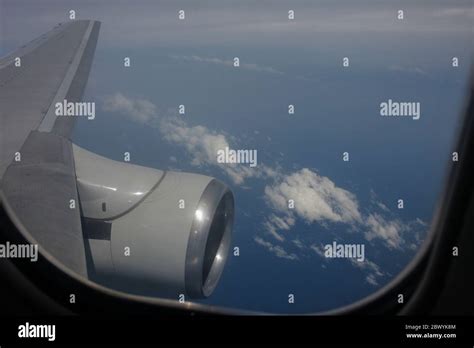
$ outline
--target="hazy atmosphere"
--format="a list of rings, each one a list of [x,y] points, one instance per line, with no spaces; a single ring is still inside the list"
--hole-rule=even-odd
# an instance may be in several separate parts
[[[201,303],[271,313],[305,313],[329,310],[353,303],[377,291],[394,279],[414,257],[426,238],[452,157],[472,59],[474,10],[472,1],[106,1],[36,1],[0,0],[0,57],[7,54],[68,19],[70,9],[75,11],[77,19],[96,19],[103,22],[84,100],[97,103],[96,118],[77,120],[73,141],[84,148],[122,162],[124,152],[131,153],[131,163],[160,169],[198,173],[216,177],[233,189],[236,213],[231,255],[215,292]],[[324,246],[335,243],[364,245],[363,259],[327,257]],[[216,158],[219,149],[256,150],[255,163],[220,163]],[[412,114],[401,117],[383,116],[382,103],[413,102]],[[124,66],[124,58],[130,58],[130,66]],[[179,10],[184,10],[184,19],[179,18]]]

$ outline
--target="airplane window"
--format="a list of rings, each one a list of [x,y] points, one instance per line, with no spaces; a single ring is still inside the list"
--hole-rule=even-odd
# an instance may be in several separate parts
[[[0,185],[4,198],[37,244],[74,272],[97,283],[130,294],[260,312],[293,314],[323,312],[347,306],[382,290],[413,262],[423,245],[431,240],[430,231],[447,173],[463,156],[455,146],[466,95],[472,59],[474,7],[470,1],[289,1],[70,1],[1,1],[0,6]]]

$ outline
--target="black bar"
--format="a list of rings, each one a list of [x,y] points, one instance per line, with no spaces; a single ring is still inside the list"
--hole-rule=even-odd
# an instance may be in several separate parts
[[[259,344],[272,343],[295,344],[299,343],[352,344],[405,344],[424,346],[444,345],[448,347],[462,345],[472,347],[474,340],[474,325],[472,317],[381,317],[377,316],[365,317],[312,317],[308,316],[260,317],[222,317],[190,315],[186,317],[180,316],[170,316],[157,319],[148,319],[141,317],[130,317],[126,319],[87,319],[76,317],[19,317],[0,320],[0,347],[5,348],[15,344],[91,344],[123,344],[172,343],[206,344],[227,342],[238,343],[255,343]],[[27,323],[38,325],[55,325],[55,340],[50,343],[47,338],[18,338],[19,326]],[[456,338],[407,338],[407,334],[429,334],[455,334]],[[431,325],[442,325],[442,330]],[[413,329],[419,325],[419,330]]]

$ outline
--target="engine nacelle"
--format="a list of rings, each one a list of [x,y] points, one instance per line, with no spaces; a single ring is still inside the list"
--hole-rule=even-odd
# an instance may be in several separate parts
[[[234,215],[234,203],[233,194],[226,185],[212,177],[196,174],[158,170],[111,160],[88,151],[74,145],[74,156],[84,235],[90,250],[88,261],[91,279],[117,289],[143,295],[177,297],[182,293],[191,298],[201,298],[209,296],[215,288],[221,275],[229,253]]]

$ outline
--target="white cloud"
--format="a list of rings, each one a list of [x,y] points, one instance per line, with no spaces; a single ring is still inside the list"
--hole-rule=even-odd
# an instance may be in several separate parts
[[[165,139],[171,143],[184,147],[187,152],[192,158],[192,165],[199,166],[204,164],[218,166],[228,175],[235,184],[243,184],[246,179],[254,177],[272,177],[278,175],[275,170],[265,165],[259,163],[257,167],[250,167],[246,164],[224,163],[217,162],[217,156],[218,150],[222,150],[226,148],[233,148],[225,134],[212,131],[206,127],[202,126],[188,126],[184,121],[179,119],[175,116],[168,116],[161,119],[159,126],[160,131]]]
[[[389,212],[390,211],[386,205],[380,202],[376,202],[376,205],[382,210],[386,212]]]
[[[385,275],[377,264],[367,259],[366,259],[362,262],[360,262],[355,259],[351,258],[350,261],[353,266],[362,270],[368,273],[365,279],[368,283],[375,286],[378,285],[378,278],[384,277]]]
[[[268,203],[274,208],[281,213],[288,214],[292,211],[298,216],[308,223],[329,221],[334,222],[352,223],[361,221],[361,216],[356,198],[353,194],[348,191],[338,187],[328,178],[320,175],[305,168],[304,169],[286,176],[279,182],[274,185],[265,187],[265,197]],[[294,210],[289,210],[288,205],[288,200],[294,200],[295,204]]]
[[[368,216],[366,220],[366,225],[369,229],[364,233],[367,240],[370,241],[375,238],[379,238],[383,240],[389,248],[400,248],[404,241],[401,235],[408,227],[399,220],[393,220],[387,221],[384,217],[377,213],[373,213]]]
[[[129,117],[138,122],[143,124],[148,123],[156,116],[156,106],[148,100],[142,99],[131,99],[125,96],[121,93],[116,93],[116,94],[103,98],[103,110],[111,112],[117,112]]]
[[[468,6],[448,7],[449,8],[435,9],[432,14],[436,17],[451,17],[455,18],[464,17],[468,19],[474,19],[474,7],[471,2]]]
[[[259,237],[255,237],[254,239],[256,243],[262,246],[272,253],[277,257],[292,260],[297,260],[298,256],[297,255],[293,253],[289,253],[280,246],[276,245],[273,244],[267,241],[266,241]]]
[[[374,275],[375,274],[370,274],[366,276],[366,281],[370,284],[377,287],[378,283]]]
[[[407,73],[411,73],[416,74],[423,75],[427,76],[428,74],[426,71],[419,67],[408,66],[392,65],[389,68],[389,70],[397,72]]]
[[[179,119],[175,112],[168,110],[165,115],[160,115],[155,104],[145,99],[136,99],[130,98],[120,93],[104,97],[102,107],[104,111],[115,112],[127,116],[132,120],[158,129],[165,140],[169,142],[183,147],[192,158],[191,164],[196,166],[207,165],[212,165],[220,167],[231,179],[236,184],[243,184],[247,178],[258,177],[276,177],[279,173],[274,169],[262,164],[252,168],[245,164],[223,163],[217,163],[217,152],[227,147],[232,148],[228,139],[225,133],[213,131],[206,127],[200,125],[194,126],[188,126],[184,120]]]
[[[201,57],[196,55],[186,56],[182,56],[172,55],[171,57],[174,59],[202,63],[206,63],[220,65],[234,68],[234,63],[233,59],[226,60],[218,58],[212,57]],[[243,62],[239,59],[240,66],[238,67],[248,70],[272,74],[283,75],[284,73],[275,69],[271,67],[266,66],[262,66],[254,63],[249,63]]]
[[[405,242],[402,235],[413,228],[414,223],[406,224],[397,219],[389,219],[378,213],[374,212],[363,214],[360,210],[356,196],[350,192],[337,186],[330,179],[305,168],[285,176],[281,175],[274,177],[274,183],[265,187],[265,199],[268,205],[277,212],[268,217],[263,223],[264,229],[281,242],[284,238],[281,231],[289,231],[295,223],[297,217],[301,219],[308,224],[317,223],[327,227],[327,223],[340,223],[348,225],[349,229],[355,231],[363,231],[364,238],[368,241],[381,240],[389,249],[401,249]],[[376,202],[373,193],[371,200],[386,214],[390,210],[380,202]],[[294,209],[288,209],[288,200],[294,200]],[[423,226],[417,221],[417,225]]]
[[[370,284],[375,286],[378,285],[378,278],[386,276],[385,274],[377,264],[370,260],[366,258],[361,262],[354,258],[349,258],[348,260],[352,266],[361,270],[367,273],[365,280]],[[309,247],[318,255],[325,260],[329,260],[325,255],[324,245],[320,244],[313,244]]]
[[[428,224],[419,218],[416,218],[415,223],[416,223],[422,226],[426,226],[424,227],[428,226]]]
[[[384,275],[385,274],[381,271],[379,266],[373,262],[366,258],[364,261],[360,262],[357,259],[353,258],[349,258],[350,262],[356,267],[373,273],[375,276],[380,277]]]
[[[302,241],[298,239],[294,239],[293,241],[292,239],[293,244],[298,248],[300,249],[304,249],[305,247]]]
[[[310,247],[315,253],[326,260],[327,258],[325,256],[324,246],[321,243],[319,246],[315,244],[312,244]]]
[[[203,126],[197,126],[191,127],[187,126],[185,122],[176,118],[165,117],[160,123],[160,130],[166,140],[170,142],[184,146],[189,154],[193,155],[192,165],[201,165],[205,163],[215,163],[217,151],[230,146],[225,136],[225,135],[210,131],[209,129]]]
[[[286,216],[280,217],[272,213],[269,218],[264,221],[263,225],[267,232],[268,232],[279,241],[283,241],[286,239],[277,231],[282,230],[289,230],[293,226],[295,222],[294,218],[290,216]]]

